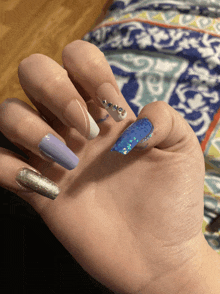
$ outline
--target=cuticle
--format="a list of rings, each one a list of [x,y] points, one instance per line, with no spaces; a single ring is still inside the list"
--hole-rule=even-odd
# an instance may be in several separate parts
[[[39,173],[39,172],[32,168],[26,167],[24,166],[22,167],[17,170],[17,174],[18,174],[25,169],[33,170],[34,172]]]
[[[34,192],[34,191],[24,185],[20,184],[17,180],[17,177],[19,173],[25,169],[31,170],[40,175],[42,175],[42,174],[35,170],[35,169],[27,167],[22,167],[18,169],[16,179],[15,177],[15,181],[20,188],[24,191],[27,192]]]

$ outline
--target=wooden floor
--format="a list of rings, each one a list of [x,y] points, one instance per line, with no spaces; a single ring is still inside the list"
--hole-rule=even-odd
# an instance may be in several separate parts
[[[19,83],[17,72],[19,63],[25,58],[34,53],[39,53],[44,54],[52,58],[60,64],[62,64],[61,54],[64,47],[69,43],[75,40],[80,39],[93,27],[97,19],[101,13],[106,0],[14,0],[10,0],[4,1],[0,0],[0,54],[1,58],[0,63],[0,104],[7,98],[16,97],[26,102],[36,109],[30,101],[26,97]]]
[[[104,5],[108,2],[113,2],[113,0],[29,0],[10,0],[4,1],[0,0],[0,54],[1,58],[0,63],[0,103],[9,98],[15,97],[24,101],[36,109],[26,96],[23,91],[19,83],[17,72],[19,63],[25,58],[34,53],[39,53],[44,54],[52,58],[60,64],[62,64],[61,54],[64,47],[69,43],[75,40],[80,39],[98,23],[103,17]]]

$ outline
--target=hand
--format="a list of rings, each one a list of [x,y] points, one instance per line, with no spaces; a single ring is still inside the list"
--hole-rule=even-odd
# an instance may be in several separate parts
[[[0,184],[18,195],[30,204],[41,216],[51,231],[84,269],[92,276],[111,290],[121,293],[143,293],[142,288],[152,293],[161,293],[159,289],[166,289],[173,293],[183,285],[178,281],[173,278],[182,274],[187,267],[196,257],[199,249],[204,240],[202,232],[203,210],[203,191],[205,170],[203,154],[195,133],[181,115],[165,102],[156,102],[146,105],[139,114],[138,119],[147,117],[154,127],[153,136],[147,141],[148,145],[143,151],[136,148],[125,155],[115,151],[110,151],[125,129],[137,120],[135,115],[120,92],[110,67],[103,53],[95,46],[85,41],[77,40],[66,46],[63,52],[64,69],[49,57],[39,54],[32,55],[21,62],[18,72],[21,86],[38,111],[18,99],[8,99],[0,105],[0,131],[10,140],[28,155],[29,161],[0,147]],[[62,189],[56,200],[51,200],[35,192],[26,192],[18,186],[15,180],[17,170],[22,167],[33,168],[57,184]],[[79,158],[78,166],[70,171],[43,156],[39,151],[38,144],[49,132],[65,143]],[[97,88],[104,83],[111,83],[119,94],[118,105],[127,110],[127,117],[118,123],[110,116],[103,122],[97,121],[105,118],[108,113],[97,98]],[[70,128],[65,117],[69,112],[68,103],[75,99],[86,108],[97,123],[100,129],[99,135],[93,140],[87,140],[88,129],[85,133],[83,115],[78,111],[72,122],[76,126]]]

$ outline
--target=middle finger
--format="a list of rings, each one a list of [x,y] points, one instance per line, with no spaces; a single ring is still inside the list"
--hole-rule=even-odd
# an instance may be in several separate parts
[[[76,128],[79,133],[87,139],[91,140],[98,136],[100,129],[92,117],[87,110],[87,105],[74,86],[69,78],[66,70],[53,60],[47,56],[40,54],[33,54],[22,61],[19,66],[18,71],[19,80],[23,90],[33,98],[37,103],[35,104],[41,104],[47,108],[65,125],[69,127]]]

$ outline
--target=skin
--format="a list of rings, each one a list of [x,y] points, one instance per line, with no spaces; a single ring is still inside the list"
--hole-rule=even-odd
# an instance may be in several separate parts
[[[182,116],[166,103],[161,101],[148,104],[141,111],[138,118],[148,117],[154,126],[154,132],[145,150],[134,149],[127,155],[109,151],[128,125],[138,120],[120,92],[110,67],[103,53],[94,45],[84,41],[78,40],[71,43],[64,48],[62,57],[65,69],[48,57],[40,54],[30,55],[19,64],[18,73],[21,86],[38,111],[33,110],[30,106],[16,98],[8,99],[0,105],[0,131],[10,140],[28,155],[29,161],[0,147],[0,185],[17,194],[31,205],[40,215],[55,236],[88,273],[111,290],[120,293],[162,293],[178,293],[188,282],[201,265],[200,257],[207,251],[207,244],[202,233],[203,209],[203,195],[205,168],[203,154],[198,140],[194,132]],[[99,124],[100,134],[94,140],[87,140],[80,131],[83,127],[71,128],[65,124],[65,111],[72,99],[76,99],[86,107],[96,122],[108,114],[96,97],[97,88],[105,82],[112,84],[120,96],[118,104],[127,110],[128,115],[124,121],[117,123],[110,116]],[[37,147],[42,138],[48,133],[52,133],[66,144],[79,157],[79,165],[71,172],[51,161],[43,159]],[[21,167],[33,168],[59,185],[61,192],[54,201],[33,192],[27,192],[16,184],[15,179],[17,172]],[[42,119],[42,114],[48,122]]]

